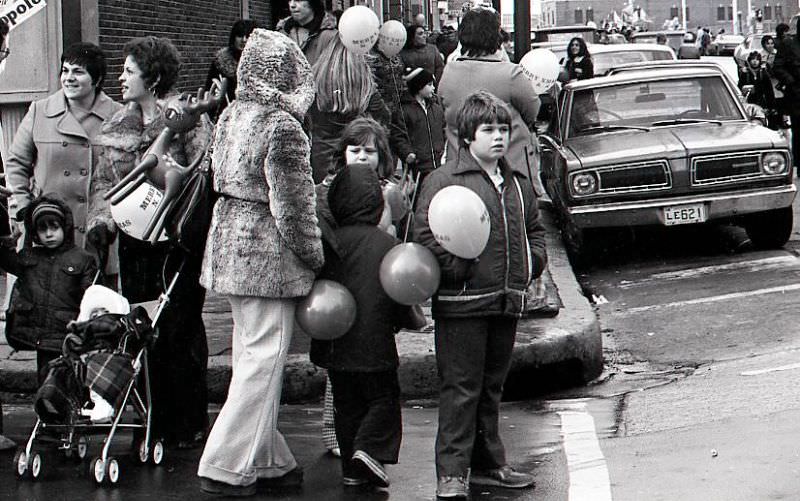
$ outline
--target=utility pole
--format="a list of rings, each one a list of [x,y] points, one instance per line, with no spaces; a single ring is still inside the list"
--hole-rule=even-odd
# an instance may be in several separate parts
[[[737,0],[731,0],[732,12],[733,14],[731,24],[732,22],[732,34],[739,34],[738,25],[738,17],[739,19],[738,11],[738,7]]]
[[[531,0],[514,0],[514,56],[515,62],[519,62],[524,55],[531,50],[531,8],[530,6]]]
[[[687,11],[686,0],[681,0],[681,16],[683,29],[684,31],[688,31],[688,26],[686,16],[687,18]]]

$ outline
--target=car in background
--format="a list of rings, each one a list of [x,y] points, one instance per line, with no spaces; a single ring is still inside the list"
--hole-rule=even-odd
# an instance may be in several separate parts
[[[700,58],[699,51],[694,44],[694,35],[692,32],[678,31],[667,31],[649,32],[639,32],[631,34],[631,43],[643,43],[658,44],[658,35],[664,35],[667,39],[667,45],[673,49],[679,59],[696,59]]]
[[[539,129],[542,181],[560,221],[563,237],[571,256],[581,262],[590,256],[582,254],[589,229],[618,227],[695,225],[711,222],[727,222],[742,225],[756,248],[779,248],[788,241],[792,230],[792,204],[796,194],[789,144],[783,135],[749,119],[732,83],[718,69],[675,65],[661,68],[624,71],[608,76],[572,82],[564,86],[555,110],[545,127]]]
[[[707,50],[708,55],[725,56],[733,56],[736,48],[739,45],[744,41],[744,36],[733,34],[719,34],[712,41]]]
[[[628,44],[614,44],[610,45],[594,44],[588,46],[589,53],[591,54],[595,76],[603,75],[612,68],[625,64],[641,62],[667,60],[676,60],[676,54],[669,46],[654,44],[630,43]],[[567,50],[566,46],[551,49],[562,62]]]
[[[598,40],[598,33],[597,28],[583,25],[574,25],[570,26],[558,26],[542,28],[536,28],[531,31],[531,48],[549,48],[561,46],[566,46],[571,39],[575,37],[582,38],[587,44],[596,43]]]
[[[773,33],[766,33],[748,34],[743,40],[734,50],[734,58],[738,66],[742,67],[746,67],[747,61],[747,57],[751,52],[756,51],[760,52],[763,56],[764,51],[761,42],[764,37],[768,35],[774,38],[777,34]]]

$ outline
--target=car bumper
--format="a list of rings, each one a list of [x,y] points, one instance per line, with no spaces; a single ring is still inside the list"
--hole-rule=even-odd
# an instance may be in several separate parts
[[[664,224],[663,218],[664,208],[693,204],[704,204],[708,221],[732,218],[738,216],[787,207],[791,206],[796,194],[797,188],[792,184],[783,186],[745,191],[729,192],[630,202],[609,203],[572,207],[567,209],[570,217],[576,226],[583,228],[658,225]]]

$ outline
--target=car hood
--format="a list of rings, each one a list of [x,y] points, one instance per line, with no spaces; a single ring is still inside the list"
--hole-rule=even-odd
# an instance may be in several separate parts
[[[571,138],[566,141],[565,147],[569,149],[579,162],[582,169],[612,164],[681,158],[702,154],[722,153],[779,147],[786,147],[786,142],[780,134],[760,125],[742,121],[725,123],[721,125],[709,124],[698,124],[657,128],[650,131],[618,131]]]

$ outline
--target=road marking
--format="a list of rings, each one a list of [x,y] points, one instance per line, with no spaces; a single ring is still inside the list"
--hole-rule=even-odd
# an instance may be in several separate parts
[[[648,284],[657,280],[673,280],[693,278],[724,272],[746,270],[750,272],[759,272],[772,269],[779,269],[789,265],[796,265],[798,262],[798,257],[793,255],[786,255],[754,260],[742,261],[731,263],[693,268],[682,270],[659,273],[654,274],[640,280],[632,281],[623,281],[619,284],[619,288],[624,289],[628,289]]]
[[[747,371],[741,373],[742,376],[751,376],[764,374],[772,372],[784,371],[789,370],[800,369],[800,363],[796,363],[787,365],[774,367],[770,368]]]
[[[562,401],[551,404],[551,408],[557,412],[561,421],[561,434],[568,465],[569,483],[569,493],[568,500],[573,501],[612,501],[609,475],[605,459],[601,450],[597,436],[593,417],[587,412],[585,401]]]
[[[681,301],[630,308],[623,310],[614,312],[613,315],[622,315],[669,308],[724,301],[749,297],[768,294],[790,292],[800,290],[800,284],[792,284],[790,285],[778,286],[750,291],[733,293]]]

